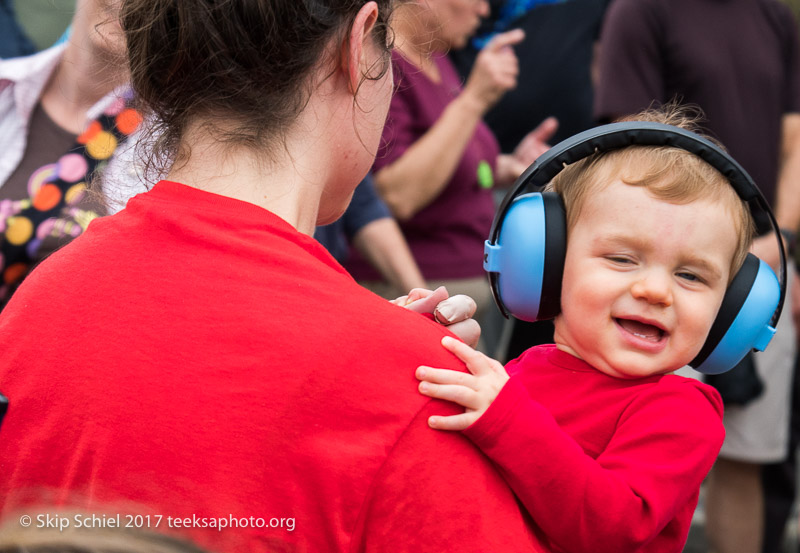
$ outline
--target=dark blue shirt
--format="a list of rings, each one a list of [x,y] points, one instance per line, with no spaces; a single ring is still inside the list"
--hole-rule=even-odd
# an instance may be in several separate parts
[[[375,189],[371,175],[367,175],[356,188],[349,206],[346,211],[340,219],[328,225],[317,227],[314,236],[331,254],[335,259],[341,263],[348,257],[349,243],[361,228],[375,220],[391,216],[388,208],[378,195]]]
[[[4,59],[29,55],[36,52],[36,48],[18,24],[16,19],[11,0],[0,0],[0,58]]]

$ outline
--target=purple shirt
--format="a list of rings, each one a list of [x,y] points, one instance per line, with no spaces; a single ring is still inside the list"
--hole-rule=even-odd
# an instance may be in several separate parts
[[[480,121],[451,179],[439,196],[410,219],[399,224],[425,279],[455,279],[482,276],[483,243],[487,239],[495,209],[490,189],[480,187],[477,170],[482,162],[494,171],[499,147],[491,131],[484,123]],[[382,144],[373,168],[373,173],[394,162],[438,120],[446,107],[462,90],[460,79],[446,55],[433,55],[441,76],[441,83],[434,82],[396,51],[392,54],[396,88],[383,135]],[[346,265],[357,280],[380,280],[378,274],[361,259],[355,257]]]

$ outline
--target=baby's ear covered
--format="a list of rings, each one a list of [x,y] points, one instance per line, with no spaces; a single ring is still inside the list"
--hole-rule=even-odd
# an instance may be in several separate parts
[[[561,286],[566,249],[566,216],[561,198],[555,192],[536,192],[519,196],[511,204],[502,220],[496,244],[485,242],[484,269],[489,273],[494,297],[502,313],[527,321],[547,320],[556,317],[560,311]]]
[[[718,313],[703,347],[690,366],[705,374],[720,374],[733,368],[752,350],[764,351],[777,330],[770,323],[780,300],[780,285],[777,277],[768,264],[749,253],[742,266],[735,276],[727,290]]]

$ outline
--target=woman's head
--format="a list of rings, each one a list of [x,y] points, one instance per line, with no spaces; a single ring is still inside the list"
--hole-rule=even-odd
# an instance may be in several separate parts
[[[119,24],[119,8],[122,0],[78,0],[75,9],[75,14],[72,21],[72,40],[77,40],[81,48],[89,48],[99,56],[115,63],[124,64],[125,54],[125,44],[124,37]]]
[[[187,129],[199,122],[206,125],[220,143],[232,146],[248,146],[267,151],[280,147],[282,137],[303,109],[315,85],[335,70],[339,49],[334,46],[347,42],[351,22],[368,0],[124,0],[120,18],[127,38],[133,86],[158,125],[159,140],[154,144],[154,159],[174,159]],[[388,20],[393,0],[374,0],[379,8],[372,32],[374,41],[386,54],[364,78],[378,78],[388,69]]]
[[[429,47],[434,51],[444,51],[462,48],[467,44],[468,40],[477,30],[482,19],[489,15],[490,9],[488,0],[416,0],[405,4],[409,9],[411,17],[408,29],[416,35],[416,42],[429,42]]]

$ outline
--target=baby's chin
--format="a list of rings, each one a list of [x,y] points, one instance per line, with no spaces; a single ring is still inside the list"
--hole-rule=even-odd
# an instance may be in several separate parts
[[[684,359],[676,359],[666,364],[642,354],[624,352],[620,354],[606,357],[589,355],[585,360],[597,370],[610,376],[623,379],[635,379],[670,374],[688,364],[692,358]]]
[[[559,333],[557,327],[555,341],[557,348],[584,361],[600,372],[616,378],[632,379],[669,374],[685,366],[696,356],[698,352],[691,352],[691,355],[675,355],[673,359],[665,359],[660,356],[629,350],[617,349],[612,352],[606,351],[599,351],[581,347],[585,344],[575,344]]]

